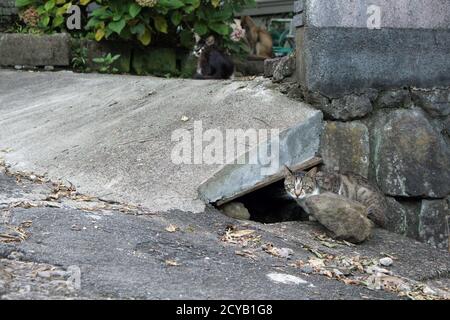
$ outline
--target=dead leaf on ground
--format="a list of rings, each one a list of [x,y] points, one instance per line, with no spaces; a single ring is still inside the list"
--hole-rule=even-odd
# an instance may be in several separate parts
[[[230,236],[234,238],[239,238],[248,236],[256,232],[254,231],[256,230],[240,230],[236,231],[233,231],[229,233]]]
[[[175,225],[171,224],[169,226],[165,228],[166,231],[170,233],[174,233],[178,231],[179,231],[179,227]]]
[[[289,259],[294,253],[295,252],[291,249],[287,248],[278,248],[273,246],[273,244],[269,243],[262,246],[263,251],[264,251],[272,255],[277,257]]]
[[[320,241],[322,245],[323,245],[330,248],[334,248],[338,246],[339,245],[343,245],[351,247],[355,247],[356,245],[344,240],[337,240],[330,237],[327,234],[323,233],[314,233],[315,239]]]
[[[289,264],[289,266],[297,268],[303,268],[301,267],[305,266],[305,262],[301,260],[298,260],[294,261],[295,262]]]
[[[7,243],[18,242],[22,242],[28,239],[29,235],[22,227],[8,226],[7,228],[6,226],[7,232],[7,233],[0,234],[0,242]]]
[[[245,257],[255,260],[257,260],[257,256],[252,251],[248,250],[244,250],[240,251],[235,251],[235,253],[236,255]]]
[[[255,77],[257,76],[243,76],[241,77],[236,77],[234,81],[252,81],[257,78]]]
[[[165,264],[168,266],[180,266],[180,265],[177,261],[173,260],[169,260],[171,259],[167,260],[166,259]]]
[[[228,243],[241,245],[241,246],[245,247],[252,243],[254,244],[260,242],[261,236],[257,235],[255,230],[247,229],[237,230],[236,227],[232,226],[228,227],[225,233],[221,238],[221,241]]]
[[[262,246],[263,251],[265,251],[265,252],[278,257],[279,255],[277,248],[274,247],[273,244],[269,243]]]
[[[19,226],[20,228],[24,228],[26,229],[31,227],[33,222],[30,220],[29,220],[22,222]]]

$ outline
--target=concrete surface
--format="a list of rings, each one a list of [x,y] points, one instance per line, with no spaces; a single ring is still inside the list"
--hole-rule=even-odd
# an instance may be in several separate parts
[[[22,34],[0,34],[0,66],[14,66],[18,65],[23,66],[69,66],[71,62],[71,39],[69,35],[64,33],[51,35],[44,35]]]
[[[28,238],[22,242],[5,244],[0,242],[0,299],[227,299],[401,299],[397,295],[388,292],[367,290],[364,286],[348,285],[324,275],[305,273],[292,264],[296,261],[306,261],[318,254],[351,257],[359,256],[377,260],[387,253],[395,257],[394,265],[389,269],[396,274],[418,281],[437,281],[440,285],[445,284],[450,267],[450,257],[447,253],[431,249],[427,246],[382,230],[377,230],[369,241],[359,247],[349,247],[344,244],[339,244],[332,248],[323,245],[324,241],[315,236],[324,231],[316,224],[295,222],[270,225],[238,222],[222,215],[213,208],[197,214],[177,210],[156,215],[129,215],[116,211],[105,210],[89,211],[71,208],[63,198],[59,203],[60,208],[51,208],[39,205],[27,209],[11,205],[6,198],[0,202],[4,209],[0,213],[0,234],[4,228],[22,225],[26,221]],[[24,199],[33,197],[33,192],[41,193],[45,183],[34,183],[24,179],[17,185],[15,176],[6,176],[0,172],[0,194],[11,195]],[[246,243],[231,243],[221,240],[229,225],[246,230],[254,230],[257,241]],[[64,273],[79,267],[80,273],[80,288],[67,289]],[[273,256],[260,248],[269,243],[278,248],[290,248],[293,254],[288,258]],[[276,280],[288,277],[296,280],[297,285]],[[237,254],[246,250],[251,253],[248,257]],[[176,226],[171,232],[166,230],[169,225]],[[167,261],[176,262],[174,266],[168,265]]]
[[[448,86],[450,82],[450,2],[446,0],[403,0],[399,1],[379,0],[374,1],[370,0],[357,1],[349,0],[338,1],[304,0],[303,24],[297,30],[297,75],[300,81],[309,91],[320,92],[328,97],[333,98],[370,88],[382,89],[409,86],[428,88],[439,86]],[[380,7],[381,12],[379,29],[369,29],[368,22],[370,15],[367,10],[372,4]]]
[[[269,80],[243,81],[200,81],[85,74],[74,74],[69,72],[35,73],[0,70],[0,149],[11,149],[3,156],[14,169],[48,174],[51,178],[68,180],[82,192],[116,200],[141,204],[154,211],[175,209],[202,213],[205,204],[197,198],[197,187],[220,169],[221,165],[174,164],[171,159],[172,149],[178,142],[171,140],[173,131],[180,128],[192,133],[194,121],[202,121],[203,129],[219,129],[222,133],[226,129],[267,129],[276,128],[283,132],[292,126],[297,128],[295,132],[290,133],[292,145],[281,153],[282,160],[287,161],[299,137],[291,137],[298,132],[306,133],[312,141],[301,142],[307,149],[304,154],[292,155],[297,161],[313,155],[318,146],[317,126],[320,122],[320,112],[313,110],[305,104],[293,101],[275,91],[267,88]],[[310,133],[297,129],[304,123]],[[185,116],[189,121],[181,121]]]
[[[298,49],[298,67],[297,74],[300,82],[306,86],[308,90],[321,93],[331,98],[336,98],[346,94],[370,88],[382,89],[399,88],[406,86],[413,86],[421,88],[429,88],[450,85],[450,30],[414,29],[390,29],[372,30],[361,28],[324,28],[304,27],[297,30],[297,43],[301,43]]]
[[[196,188],[204,179],[213,175],[221,166],[174,165],[170,160],[172,131],[179,128],[192,129],[192,121],[201,119],[205,128],[288,128],[321,116],[301,103],[295,103],[268,88],[264,79],[248,82],[171,80],[122,76],[80,75],[69,73],[33,73],[2,70],[0,77],[0,299],[385,299],[403,299],[392,291],[371,290],[362,280],[370,278],[369,269],[348,271],[347,278],[338,278],[334,265],[315,269],[309,264],[356,259],[373,264],[386,255],[394,257],[394,263],[389,269],[396,280],[421,285],[429,284],[449,291],[450,257],[448,253],[377,228],[368,242],[356,247],[327,238],[324,229],[314,223],[290,222],[266,225],[255,222],[242,222],[226,217],[196,198]],[[72,182],[77,189],[56,183],[59,179]],[[80,287],[76,286],[76,270],[80,270]],[[46,172],[48,178],[37,175]]]
[[[450,2],[446,0],[360,0],[356,1],[352,0],[325,1],[321,0],[303,0],[305,11],[305,21],[308,26],[313,27],[335,27],[358,28],[367,28],[368,12],[368,8],[373,5],[380,7],[381,11],[381,28],[398,28],[421,29],[448,29],[450,26]]]

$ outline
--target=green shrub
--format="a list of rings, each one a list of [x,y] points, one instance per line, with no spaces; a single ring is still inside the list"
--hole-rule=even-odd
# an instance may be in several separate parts
[[[19,15],[26,28],[33,32],[39,31],[45,33],[59,32],[65,29],[65,15],[69,7],[78,3],[78,1],[62,0],[16,0],[16,6],[21,10]]]
[[[84,19],[88,20],[82,35],[100,41],[104,39],[117,39],[137,41],[142,46],[156,45],[163,46],[192,48],[194,44],[194,32],[201,36],[213,33],[217,38],[222,40],[222,44],[231,51],[238,52],[246,49],[244,44],[230,40],[231,28],[235,12],[240,11],[243,6],[250,6],[255,4],[255,0],[77,0],[15,0],[22,13],[31,8],[37,11],[39,17],[39,21],[36,27],[48,33],[65,31],[65,16],[68,8],[73,4],[79,5],[85,8],[89,4],[94,2],[99,5],[88,18],[84,9]]]

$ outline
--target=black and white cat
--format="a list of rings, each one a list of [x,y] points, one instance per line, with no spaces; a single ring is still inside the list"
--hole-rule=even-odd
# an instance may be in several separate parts
[[[194,49],[194,54],[198,59],[198,63],[197,72],[193,79],[229,79],[233,75],[235,66],[231,58],[221,50],[219,48],[216,44],[215,36],[210,36],[205,40],[196,35],[196,45]]]

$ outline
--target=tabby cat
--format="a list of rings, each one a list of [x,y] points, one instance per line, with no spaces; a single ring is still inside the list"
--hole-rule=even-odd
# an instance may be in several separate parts
[[[295,173],[286,167],[287,171],[285,182],[285,188],[287,193],[298,202],[301,207],[308,213],[308,209],[304,207],[304,200],[311,196],[318,195],[324,192],[330,192],[360,203],[367,207],[367,217],[380,227],[385,227],[386,213],[387,209],[385,199],[381,192],[364,178],[355,174],[343,174],[335,173],[317,172],[317,168],[314,168],[308,172],[299,172]]]

